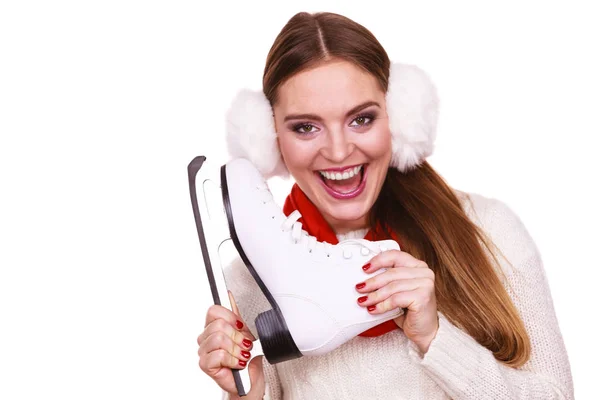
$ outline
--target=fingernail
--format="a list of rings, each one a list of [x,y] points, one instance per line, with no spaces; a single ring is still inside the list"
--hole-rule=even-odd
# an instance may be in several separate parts
[[[361,303],[365,302],[368,298],[368,296],[361,296],[363,297],[358,298],[358,302]],[[369,306],[372,307],[374,306]]]
[[[241,321],[237,320],[236,322],[236,326],[238,329],[242,329],[244,325]]]
[[[251,353],[247,351],[241,351],[242,356],[246,358],[250,358],[251,357]]]
[[[361,268],[365,271],[369,269],[371,264],[370,263],[368,263],[366,264]]]
[[[361,289],[365,287],[367,285],[365,284],[367,283],[363,282],[361,283],[360,283],[356,285],[356,289]]]
[[[375,305],[372,305],[367,307],[368,311],[373,311],[377,308],[376,307]]]
[[[245,367],[247,363],[247,361],[240,360],[239,363],[240,366]]]
[[[243,339],[243,343],[245,347],[246,346],[247,348],[251,348],[250,347],[252,343],[251,341],[247,339]]]

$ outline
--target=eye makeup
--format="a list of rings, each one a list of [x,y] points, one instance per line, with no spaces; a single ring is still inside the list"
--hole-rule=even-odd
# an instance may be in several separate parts
[[[316,132],[311,128],[317,128],[313,124],[307,121],[303,121],[292,125],[291,130],[300,135],[309,135]],[[359,128],[364,128],[370,126],[376,118],[376,113],[372,112],[362,112],[355,117],[352,121],[353,122],[359,119],[366,119],[367,121],[357,125],[349,125],[352,127]],[[311,129],[311,131],[306,131],[306,129]],[[301,129],[305,129],[305,131],[301,131]]]

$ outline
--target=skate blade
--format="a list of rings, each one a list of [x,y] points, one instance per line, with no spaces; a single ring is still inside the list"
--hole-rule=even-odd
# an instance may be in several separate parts
[[[218,171],[206,162],[206,156],[197,156],[188,164],[188,176],[192,206],[201,247],[205,267],[210,286],[214,304],[220,305],[228,309],[233,310],[229,297],[223,270],[224,265],[220,256],[230,255],[224,258],[224,262],[230,262],[232,255],[231,251],[225,251],[231,241],[225,212],[222,197]],[[246,396],[251,388],[251,383],[247,367],[241,370],[231,369],[239,396]],[[255,358],[258,354],[255,347]]]

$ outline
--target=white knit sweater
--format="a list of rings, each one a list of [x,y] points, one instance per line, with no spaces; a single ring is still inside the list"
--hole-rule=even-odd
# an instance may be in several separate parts
[[[264,358],[263,363],[267,387],[265,399],[279,400],[352,399],[428,399],[482,400],[487,399],[573,399],[574,392],[569,361],[555,314],[553,303],[539,252],[533,240],[517,215],[504,202],[476,194],[456,191],[468,216],[486,232],[516,269],[514,271],[500,256],[500,261],[508,280],[504,284],[523,320],[531,341],[532,349],[530,361],[518,369],[507,367],[495,359],[492,352],[478,343],[469,335],[451,323],[439,312],[439,329],[425,356],[404,334],[402,330],[395,330],[378,337],[356,337],[335,350],[323,356],[300,358],[273,365]],[[257,338],[254,320],[257,314],[271,307],[239,258],[224,271],[228,287],[233,293],[242,315]]]

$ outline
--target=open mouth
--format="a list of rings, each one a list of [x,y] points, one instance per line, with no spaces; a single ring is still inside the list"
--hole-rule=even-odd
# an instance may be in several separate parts
[[[316,173],[329,194],[336,198],[346,199],[349,198],[354,197],[361,193],[365,185],[365,181],[366,171],[368,164],[362,164],[356,166],[350,167],[342,171],[316,171]]]

